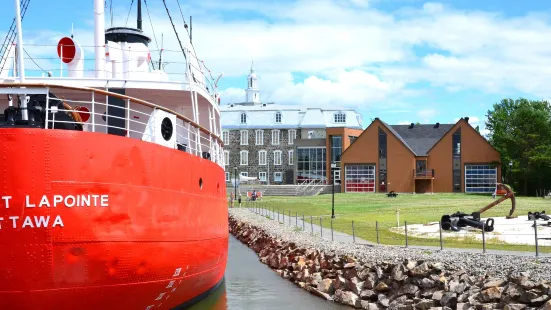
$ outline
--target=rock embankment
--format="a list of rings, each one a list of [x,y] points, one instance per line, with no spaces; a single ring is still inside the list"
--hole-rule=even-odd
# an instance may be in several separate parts
[[[230,210],[230,232],[257,253],[263,263],[268,265],[284,278],[292,281],[302,288],[322,298],[361,309],[516,309],[551,310],[551,286],[548,281],[551,272],[548,258],[536,262],[533,257],[501,256],[497,258],[490,255],[444,252],[430,253],[426,251],[383,246],[368,247],[328,241],[299,232],[245,210]]]

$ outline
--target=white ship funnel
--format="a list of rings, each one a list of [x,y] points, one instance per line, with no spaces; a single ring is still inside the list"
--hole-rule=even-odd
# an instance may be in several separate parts
[[[81,47],[77,42],[72,39],[68,37],[63,37],[59,42],[57,48],[58,55],[63,63],[67,64],[68,74],[69,77],[83,77],[84,63],[84,53]]]

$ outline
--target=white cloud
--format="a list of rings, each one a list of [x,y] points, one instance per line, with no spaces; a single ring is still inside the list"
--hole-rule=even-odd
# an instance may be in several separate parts
[[[417,112],[417,115],[421,118],[423,123],[429,123],[433,117],[439,114],[437,110],[433,109],[422,109]]]

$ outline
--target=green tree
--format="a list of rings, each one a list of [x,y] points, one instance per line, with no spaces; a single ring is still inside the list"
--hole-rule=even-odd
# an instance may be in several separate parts
[[[507,177],[512,175],[515,184],[521,185],[522,193],[526,195],[534,194],[537,188],[551,188],[551,105],[545,101],[534,101],[521,98],[516,100],[506,99],[493,106],[493,110],[488,111],[486,124],[486,128],[490,131],[489,138],[490,143],[500,152],[503,165],[503,171]],[[513,162],[513,170],[507,172],[509,160]],[[512,183],[508,178],[507,182]]]

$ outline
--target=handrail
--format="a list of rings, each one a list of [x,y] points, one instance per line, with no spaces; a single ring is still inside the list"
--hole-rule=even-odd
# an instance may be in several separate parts
[[[56,88],[85,91],[88,91],[125,100],[130,100],[137,103],[147,106],[154,109],[158,109],[175,115],[186,122],[197,128],[202,132],[213,138],[223,147],[224,145],[222,139],[218,136],[199,124],[193,121],[187,117],[179,113],[172,110],[138,98],[128,96],[99,89],[86,87],[69,86],[56,84],[42,83],[0,83],[0,88],[26,87],[33,88]]]

